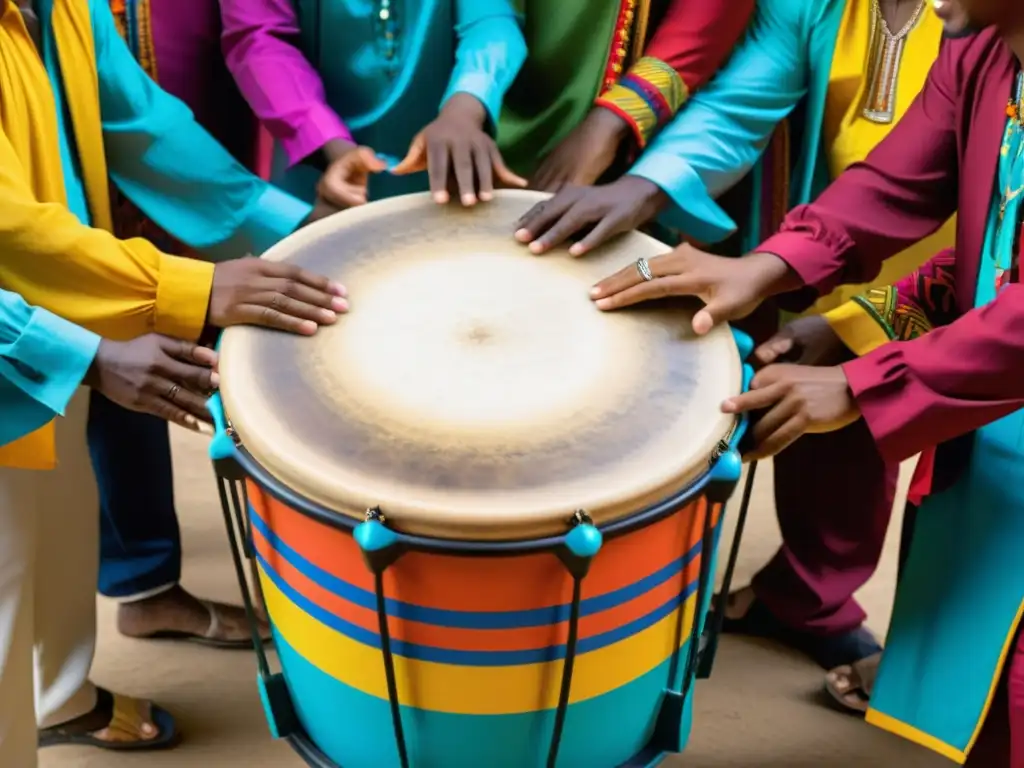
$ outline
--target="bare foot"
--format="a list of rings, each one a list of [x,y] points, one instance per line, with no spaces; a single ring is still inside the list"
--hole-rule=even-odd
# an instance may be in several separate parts
[[[118,630],[125,636],[140,639],[173,639],[188,640],[216,647],[231,648],[252,648],[252,637],[244,608],[205,601],[193,596],[178,585],[170,590],[143,600],[121,604],[118,609]],[[265,642],[271,638],[269,626],[263,618],[257,617],[260,637]]]

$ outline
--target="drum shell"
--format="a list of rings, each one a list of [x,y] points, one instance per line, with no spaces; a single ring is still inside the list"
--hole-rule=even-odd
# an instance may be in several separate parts
[[[384,572],[384,586],[403,722],[412,765],[419,767],[505,766],[519,768],[544,765],[557,702],[567,635],[572,578],[554,550],[503,556],[458,553],[456,543],[451,554],[410,550]],[[641,751],[652,738],[664,691],[681,689],[695,612],[703,619],[707,606],[696,606],[706,513],[717,528],[722,508],[697,495],[656,521],[605,541],[583,582],[578,648],[559,766],[621,765]],[[247,485],[255,554],[277,649],[296,713],[311,742],[343,768],[399,766],[389,707],[378,627],[374,580],[350,531],[330,526],[294,510],[250,480]]]

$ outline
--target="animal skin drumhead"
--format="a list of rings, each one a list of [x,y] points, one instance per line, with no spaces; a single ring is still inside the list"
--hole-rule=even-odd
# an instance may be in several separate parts
[[[515,191],[469,209],[435,204],[427,194],[396,198],[353,209],[300,230],[266,253],[266,259],[291,262],[345,284],[350,295],[350,312],[308,338],[252,327],[230,327],[222,338],[220,371],[226,412],[249,455],[289,488],[344,515],[362,519],[366,509],[379,506],[397,530],[455,539],[519,539],[564,532],[574,511],[582,508],[598,523],[619,519],[676,493],[705,471],[716,443],[731,432],[735,419],[720,413],[719,402],[741,389],[741,361],[728,327],[698,339],[691,331],[692,304],[664,301],[610,314],[597,310],[588,295],[592,284],[616,270],[669,249],[643,234],[631,233],[579,259],[560,250],[538,258],[512,238],[516,220],[545,194]]]

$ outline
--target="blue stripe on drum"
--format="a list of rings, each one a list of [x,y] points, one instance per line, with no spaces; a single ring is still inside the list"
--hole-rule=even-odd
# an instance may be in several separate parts
[[[514,611],[474,612],[424,607],[389,598],[385,601],[388,615],[400,619],[445,627],[465,629],[512,629],[549,625],[568,621],[571,607],[566,604],[537,609]],[[373,592],[355,586],[323,570],[305,558],[274,533],[250,506],[252,525],[281,557],[306,577],[324,589],[360,607],[376,611],[376,597]],[[699,541],[685,555],[630,585],[611,592],[581,600],[580,617],[593,615],[627,603],[681,574],[686,566],[699,557],[702,545]],[[270,565],[264,562],[264,567],[271,571]]]
[[[565,644],[518,651],[463,651],[426,646],[393,639],[391,645],[395,654],[416,660],[466,666],[511,666],[547,662],[564,658],[566,648]],[[256,557],[266,576],[285,597],[306,613],[328,627],[353,640],[375,648],[380,648],[380,638],[377,632],[368,630],[348,622],[313,602],[286,583],[257,552]],[[607,647],[647,629],[679,608],[697,589],[696,578],[679,594],[646,615],[613,630],[578,640],[578,653],[586,653]]]

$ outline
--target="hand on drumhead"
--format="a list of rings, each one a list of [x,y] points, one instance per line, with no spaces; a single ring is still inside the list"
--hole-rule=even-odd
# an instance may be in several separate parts
[[[755,411],[763,414],[753,423],[752,436],[754,447],[744,458],[748,460],[758,460],[776,455],[804,434],[829,432],[843,428],[860,418],[860,411],[850,389],[842,366],[819,367],[785,364],[767,366],[755,376],[751,383],[750,391],[725,401],[721,408],[724,413],[736,414]]]
[[[634,229],[655,217],[669,199],[658,186],[646,179],[627,175],[609,185],[580,187],[566,185],[552,199],[536,204],[516,224],[515,239],[527,244],[533,254],[543,254],[585,230],[590,230],[568,249],[572,256],[581,256],[617,235]]]
[[[210,418],[206,406],[206,400],[210,393],[219,386],[219,375],[213,370],[217,362],[217,354],[213,350],[184,341],[154,334],[150,334],[127,342],[102,341],[84,382],[114,402],[131,410],[151,414],[196,431],[202,423],[209,423]]]
[[[317,187],[317,195],[327,203],[340,209],[362,205],[367,202],[368,184],[371,175],[386,170],[387,164],[370,148],[348,144],[348,151],[340,151],[334,156],[320,180]]]
[[[452,176],[462,204],[468,206],[492,199],[496,180],[507,186],[524,188],[528,182],[514,173],[506,166],[494,141],[483,128],[487,117],[485,108],[479,100],[469,94],[457,93],[450,98],[437,118],[414,138],[407,155],[391,172],[399,176],[427,169],[431,191],[436,202],[444,204],[450,201],[449,180]]]
[[[313,335],[319,326],[333,324],[337,319],[337,315],[348,310],[347,294],[344,287],[322,276],[311,273],[294,265],[253,258],[245,258],[218,264],[215,268],[208,313],[209,322],[218,327],[246,324],[258,325],[305,335]]]
[[[798,287],[799,280],[782,259],[771,254],[757,253],[739,259],[715,256],[685,244],[668,253],[629,265],[597,284],[590,292],[599,309],[606,311],[619,309],[650,300],[675,296],[696,296],[706,304],[693,318],[693,330],[700,335],[708,333],[715,325],[746,317],[765,299],[775,294]],[[648,273],[642,273],[645,265]]]
[[[851,358],[851,353],[827,320],[819,314],[796,319],[787,324],[772,337],[754,350],[754,360],[762,366],[778,363],[790,363],[812,366],[830,366],[837,365]]]

